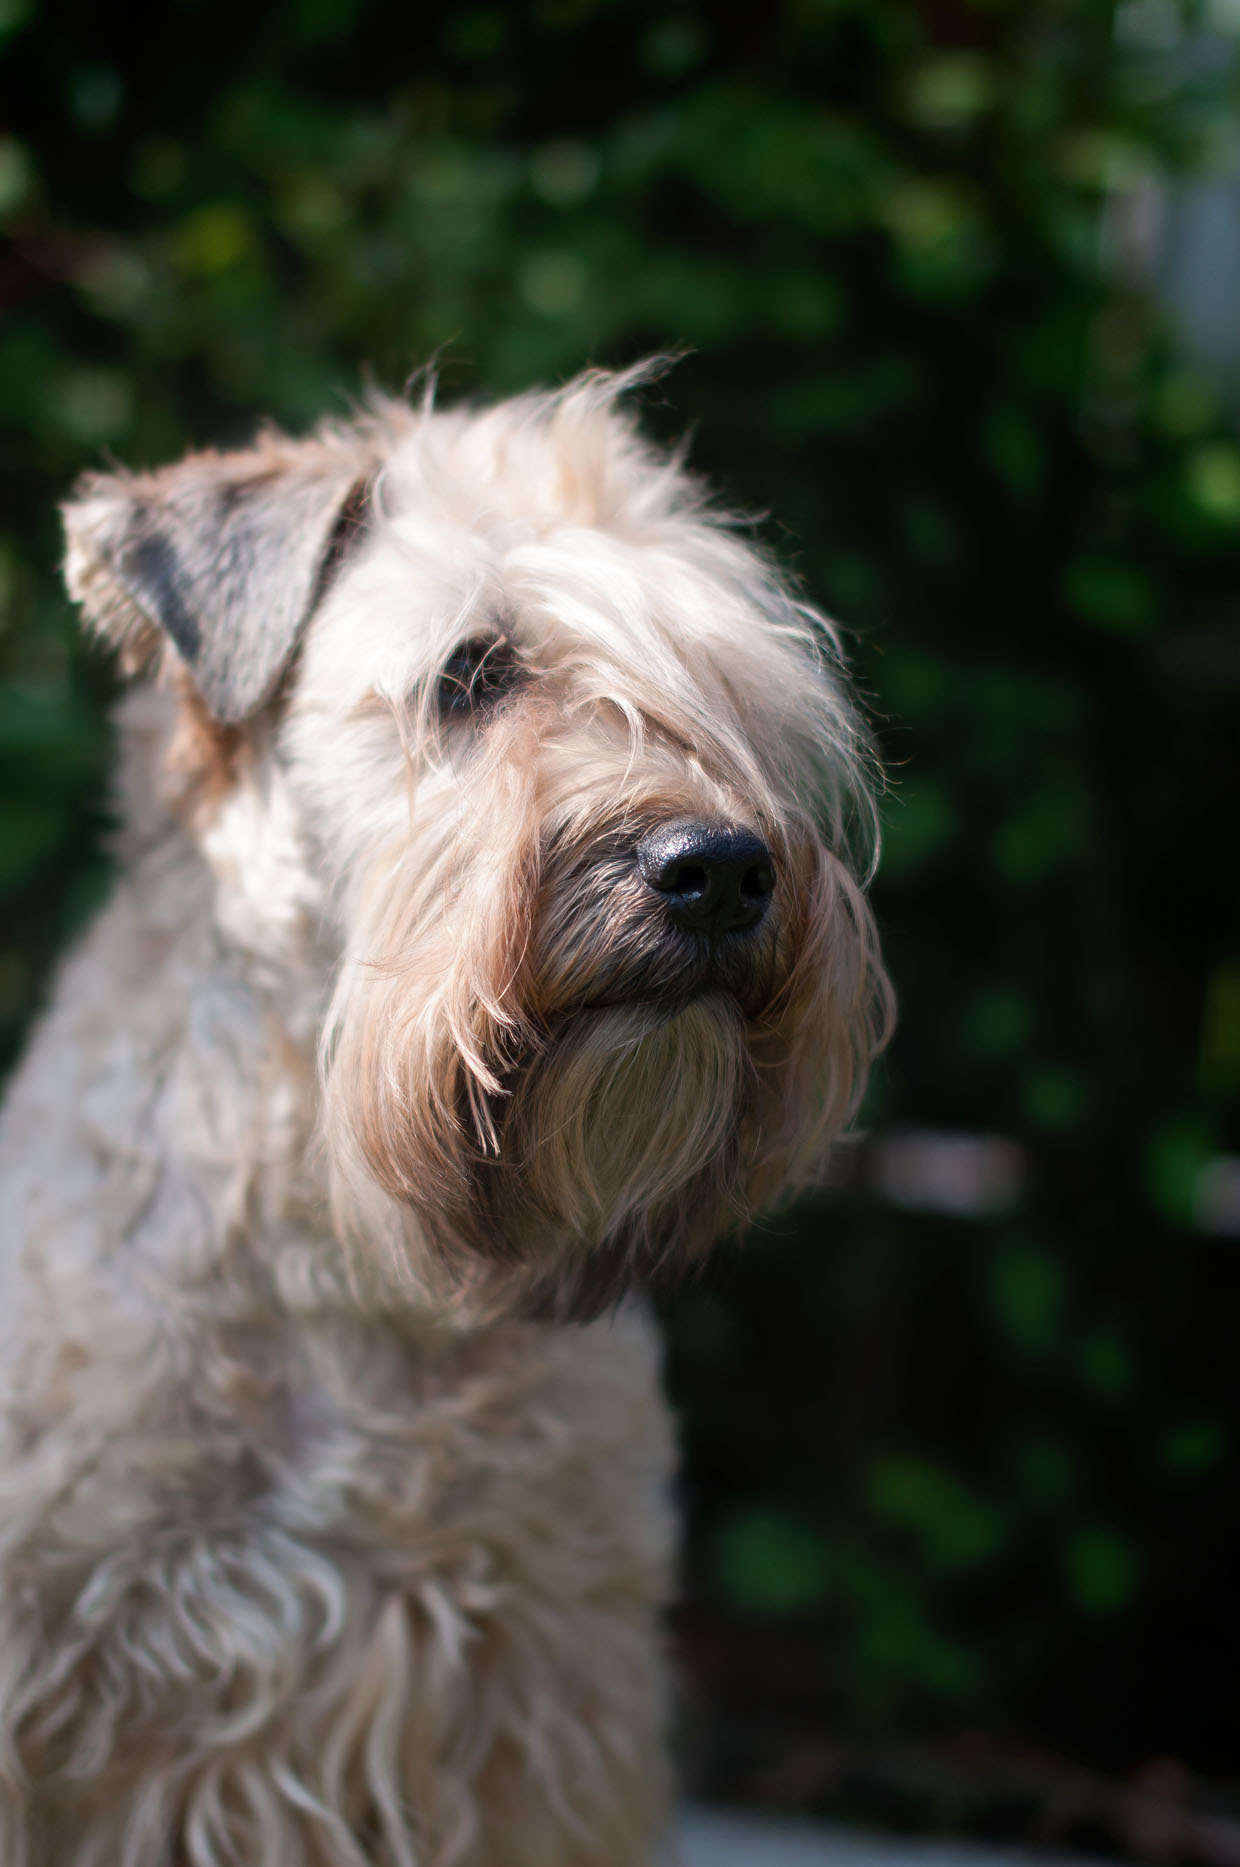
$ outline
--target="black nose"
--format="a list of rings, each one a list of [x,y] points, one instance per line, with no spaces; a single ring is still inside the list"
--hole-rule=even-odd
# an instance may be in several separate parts
[[[642,840],[636,852],[639,871],[646,885],[663,897],[673,921],[683,928],[700,933],[717,935],[755,927],[766,913],[776,881],[770,852],[754,833],[734,826],[698,820],[683,820],[657,829]]]

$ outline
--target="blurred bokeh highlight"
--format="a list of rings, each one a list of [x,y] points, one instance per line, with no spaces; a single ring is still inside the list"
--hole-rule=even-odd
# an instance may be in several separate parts
[[[1240,4],[1167,0],[795,0],[742,10],[588,0],[397,8],[354,0],[169,0],[160,10],[0,0],[6,127],[0,147],[0,1042],[10,1062],[59,949],[104,890],[110,670],[78,642],[57,578],[56,502],[81,468],[245,439],[261,415],[297,429],[437,357],[445,395],[501,393],[662,350],[688,353],[647,401],[646,419],[710,474],[842,625],[892,778],[877,902],[901,1002],[901,1030],[830,1186],[665,1302],[690,1534],[678,1627],[685,1769],[696,1791],[915,1825],[1038,1834],[1165,1859],[1240,1862],[1240,1418],[1240,626]]]

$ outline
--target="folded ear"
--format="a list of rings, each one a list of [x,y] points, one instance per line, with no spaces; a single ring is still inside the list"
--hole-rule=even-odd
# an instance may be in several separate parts
[[[243,453],[198,453],[153,474],[90,474],[80,481],[63,509],[67,540],[66,583],[100,634],[136,659],[145,658],[165,636],[188,667],[208,709],[220,722],[239,723],[270,700],[350,535],[360,528],[364,497],[376,465],[374,442],[366,433],[343,428],[300,443],[271,432]]]

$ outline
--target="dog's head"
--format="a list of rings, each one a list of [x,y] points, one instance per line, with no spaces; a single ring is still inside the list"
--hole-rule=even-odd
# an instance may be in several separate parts
[[[90,480],[67,509],[70,586],[110,637],[170,669],[216,778],[192,815],[215,866],[229,785],[245,782],[249,813],[277,818],[297,897],[329,930],[319,1132],[338,1232],[365,1265],[381,1265],[460,1313],[590,1313],[638,1275],[683,1264],[812,1172],[855,1107],[889,1018],[889,996],[862,887],[872,818],[865,746],[826,624],[794,596],[679,465],[643,442],[616,401],[627,379],[591,374],[561,392],[458,413],[384,403],[366,418],[297,444],[272,435],[246,454],[194,456],[158,475]]]

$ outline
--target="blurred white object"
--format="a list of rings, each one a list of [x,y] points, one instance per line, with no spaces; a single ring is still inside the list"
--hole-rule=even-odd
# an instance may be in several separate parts
[[[677,1867],[1100,1867],[1086,1856],[993,1847],[965,1841],[906,1840],[798,1821],[788,1821],[691,1806],[682,1813]]]
[[[906,1209],[936,1212],[959,1217],[983,1217],[1007,1209],[1018,1200],[1026,1180],[1027,1166],[1024,1151],[1016,1142],[1004,1136],[931,1129],[909,1128],[892,1130],[875,1139],[871,1147],[869,1169],[872,1188],[879,1197]]]
[[[1194,1220],[1199,1231],[1225,1236],[1240,1236],[1240,1156],[1219,1156],[1206,1163],[1197,1176],[1193,1191]]]

